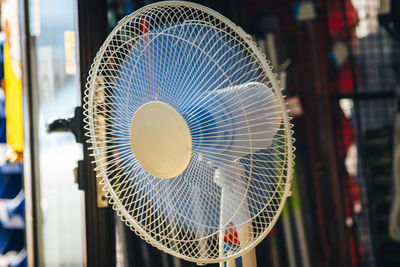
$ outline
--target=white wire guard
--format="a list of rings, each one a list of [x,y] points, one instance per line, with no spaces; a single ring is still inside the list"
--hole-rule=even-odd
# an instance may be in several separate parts
[[[293,160],[292,140],[289,120],[279,86],[267,62],[256,46],[244,32],[223,16],[205,7],[192,3],[177,1],[156,3],[143,8],[124,18],[112,32],[99,51],[92,66],[88,80],[84,106],[87,134],[93,153],[97,175],[101,177],[113,207],[131,229],[152,245],[178,257],[199,263],[217,262],[241,255],[261,241],[271,229],[280,213],[289,191]],[[192,159],[184,172],[173,179],[160,179],[149,174],[139,164],[130,146],[129,129],[132,118],[138,108],[151,101],[162,101],[174,107],[185,118],[191,132],[193,143]],[[220,238],[225,232],[245,225],[250,226],[245,238],[228,254],[220,254]],[[221,218],[221,194],[225,183],[230,184],[231,194],[225,194],[224,198],[237,192],[236,197],[224,203],[224,209],[228,209],[229,218]]]

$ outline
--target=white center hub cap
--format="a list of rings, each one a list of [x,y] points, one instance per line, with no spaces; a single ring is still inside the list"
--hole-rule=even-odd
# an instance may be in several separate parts
[[[140,107],[133,116],[130,128],[130,139],[132,148],[136,158],[142,167],[152,175],[156,177],[164,179],[176,177],[184,171],[188,165],[190,161],[192,153],[192,140],[190,131],[186,122],[180,113],[171,106],[165,103],[154,101],[145,104]]]

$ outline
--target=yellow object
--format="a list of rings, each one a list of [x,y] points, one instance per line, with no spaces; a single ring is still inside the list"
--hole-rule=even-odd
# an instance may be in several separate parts
[[[23,152],[23,132],[22,109],[22,84],[21,79],[17,77],[16,73],[14,72],[12,64],[12,60],[10,50],[8,43],[4,43],[4,64],[5,86],[5,101],[6,123],[6,136],[8,145],[16,152]],[[19,63],[18,65],[19,69],[21,67]]]

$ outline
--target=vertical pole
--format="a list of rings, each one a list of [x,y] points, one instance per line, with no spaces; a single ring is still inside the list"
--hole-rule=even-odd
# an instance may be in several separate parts
[[[84,141],[84,160],[86,176],[83,185],[85,192],[86,243],[87,259],[87,267],[111,267],[116,265],[115,240],[115,227],[113,211],[109,208],[97,208],[97,183],[96,178],[91,161],[93,160],[89,155],[88,144]],[[106,0],[77,0],[77,7],[78,34],[79,44],[80,81],[82,96],[82,102],[88,74],[93,60],[99,48],[106,38],[108,32],[107,19],[107,4]]]

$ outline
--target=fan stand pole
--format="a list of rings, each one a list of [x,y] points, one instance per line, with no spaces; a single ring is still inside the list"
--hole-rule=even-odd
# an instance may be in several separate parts
[[[235,225],[237,225],[244,221],[250,217],[249,210],[247,210],[240,216],[232,214],[232,207],[236,205],[233,203],[241,203],[244,207],[248,207],[248,204],[246,200],[242,203],[243,199],[246,195],[247,192],[242,188],[236,186],[235,180],[242,180],[245,174],[244,168],[240,173],[236,170],[241,169],[241,165],[234,161],[231,166],[221,170],[219,170],[215,177],[215,182],[220,185],[222,189],[221,196],[221,214],[220,223],[221,227],[225,227],[226,229],[222,229],[220,233],[219,246],[221,256],[230,254],[228,252],[237,250],[237,246],[242,246],[246,247],[248,243],[252,241],[253,231],[251,222],[236,228]],[[253,248],[242,256],[220,263],[220,267],[257,267],[255,248]],[[233,221],[229,222],[227,218],[231,218]],[[235,172],[235,177],[231,174]],[[231,179],[226,179],[229,175]],[[235,198],[237,200],[232,202]]]
[[[256,253],[255,248],[254,248],[249,251],[243,255],[237,258],[233,259],[223,262],[220,263],[220,267],[257,267]],[[239,241],[241,240],[245,241],[246,239],[247,238],[242,238],[247,236],[251,230],[251,225],[247,225],[241,227],[237,230]],[[222,240],[223,244],[224,242],[223,237]],[[222,246],[223,251],[224,250],[224,246]],[[224,253],[224,251],[221,252]]]

